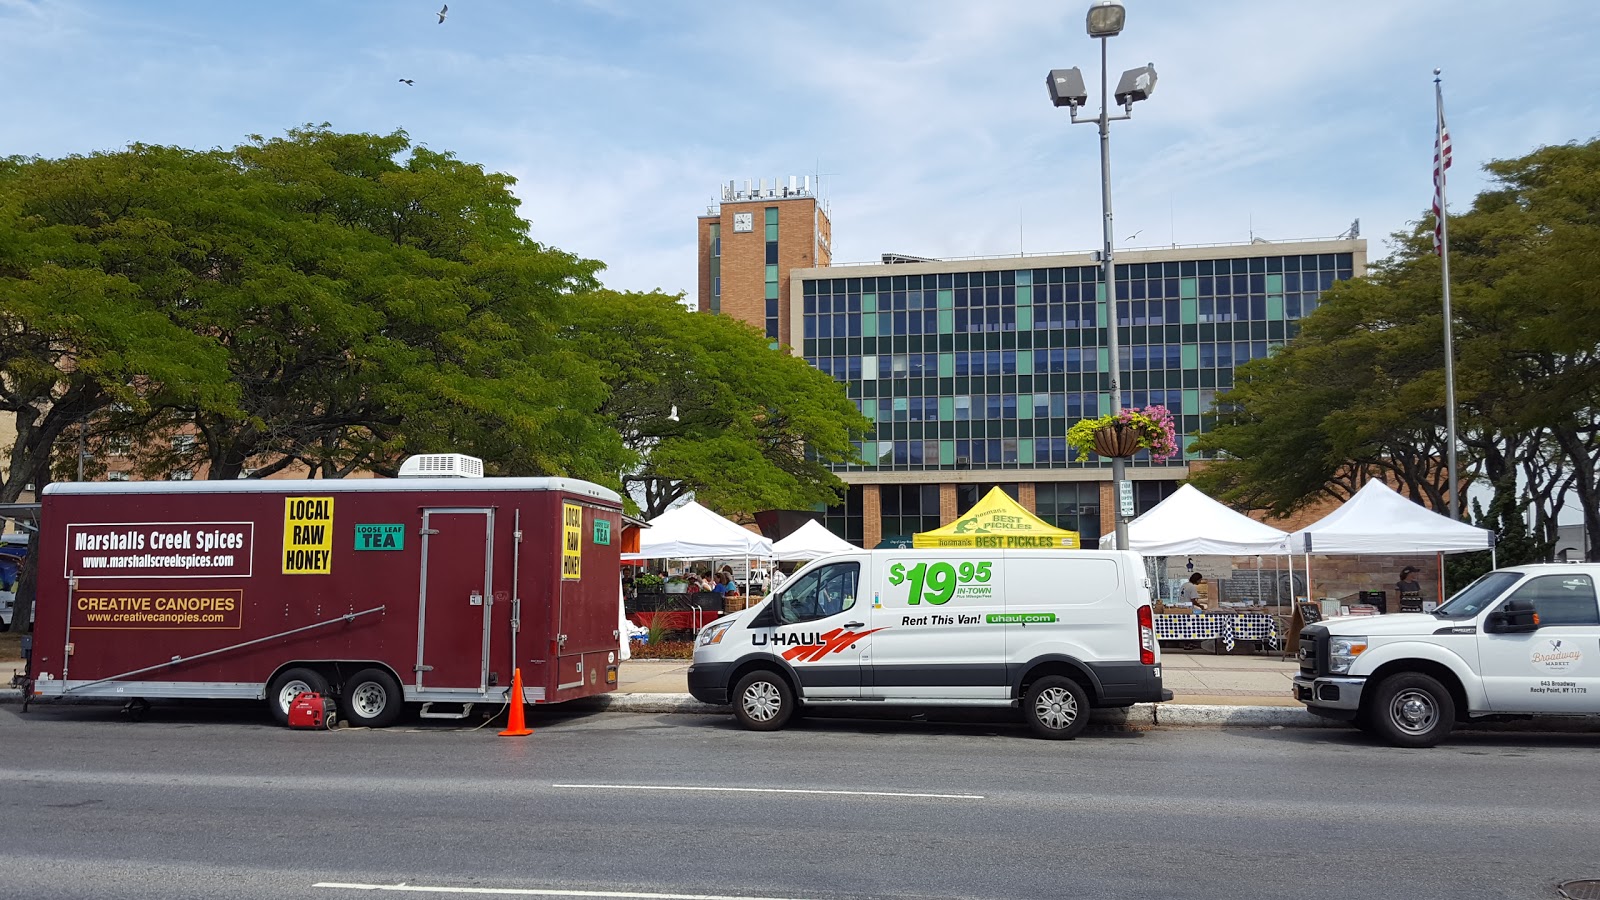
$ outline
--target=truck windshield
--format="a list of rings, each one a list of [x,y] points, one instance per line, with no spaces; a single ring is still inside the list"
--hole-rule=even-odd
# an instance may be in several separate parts
[[[1434,612],[1436,616],[1454,619],[1473,618],[1524,576],[1519,572],[1491,572],[1482,576],[1452,597]]]

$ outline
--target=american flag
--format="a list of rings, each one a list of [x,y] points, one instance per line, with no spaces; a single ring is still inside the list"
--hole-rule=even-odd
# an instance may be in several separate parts
[[[1441,101],[1437,109],[1437,121],[1436,144],[1433,170],[1434,190],[1432,209],[1435,218],[1434,241],[1434,250],[1437,255],[1443,255],[1444,250],[1445,182],[1445,171],[1451,166],[1452,160],[1451,141],[1443,113]]]

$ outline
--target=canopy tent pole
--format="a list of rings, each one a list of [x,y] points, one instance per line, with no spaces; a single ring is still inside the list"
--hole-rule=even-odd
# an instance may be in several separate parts
[[[1310,546],[1307,546],[1305,556],[1305,563],[1307,586],[1307,600],[1310,601],[1314,599],[1315,595],[1312,577]]]

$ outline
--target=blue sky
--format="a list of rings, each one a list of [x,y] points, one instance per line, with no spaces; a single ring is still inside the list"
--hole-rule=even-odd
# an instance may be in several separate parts
[[[351,131],[406,130],[417,141],[512,175],[536,239],[606,262],[612,287],[695,292],[694,221],[726,180],[822,173],[840,262],[873,260],[885,250],[939,257],[1089,249],[1099,246],[1098,148],[1093,127],[1072,125],[1048,102],[1042,80],[1049,68],[1082,65],[1091,78],[1099,48],[1082,33],[1087,3],[918,0],[814,0],[810,2],[676,2],[672,0],[452,0],[448,22],[436,25],[437,2],[110,2],[106,0],[0,0],[0,152],[56,156],[149,142],[209,148],[311,122]],[[1450,193],[1460,207],[1482,186],[1481,163],[1600,133],[1600,68],[1589,60],[1600,31],[1600,4],[1581,0],[1526,3],[1236,0],[1172,2],[1128,0],[1128,30],[1111,42],[1112,74],[1153,60],[1160,75],[1157,92],[1112,132],[1116,235],[1137,246],[1336,236],[1358,217],[1378,256],[1386,235],[1420,216],[1430,202],[1434,66],[1442,66],[1456,158]]]

